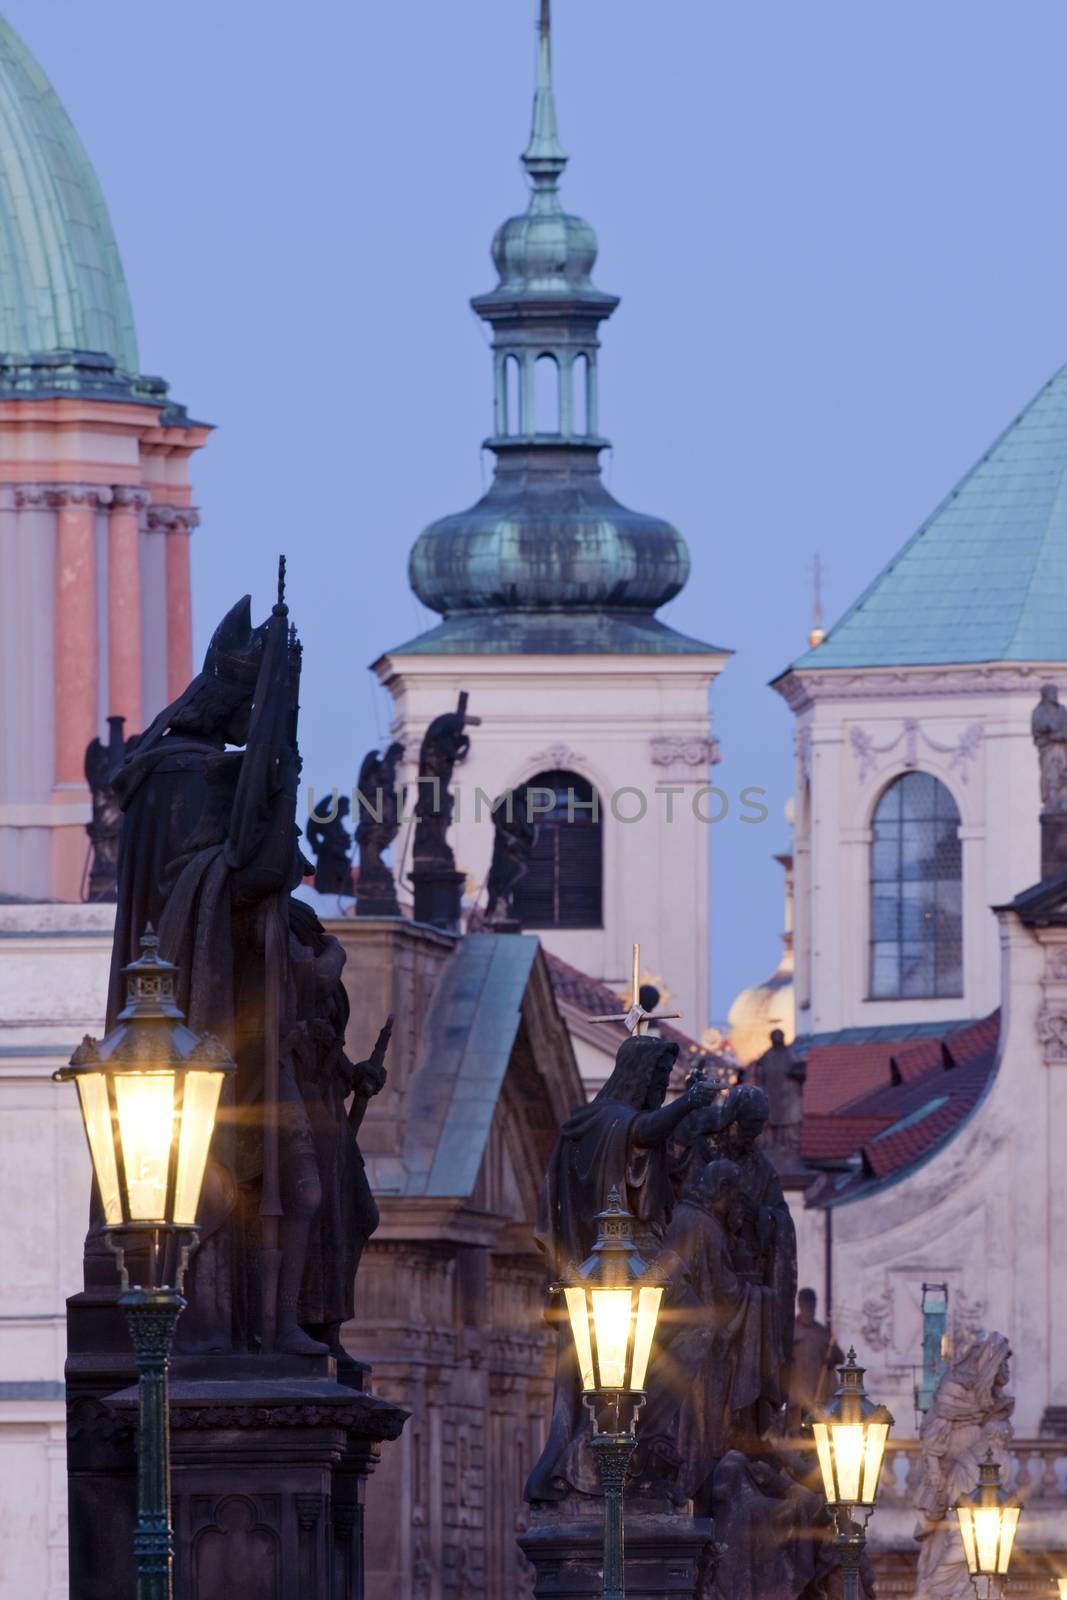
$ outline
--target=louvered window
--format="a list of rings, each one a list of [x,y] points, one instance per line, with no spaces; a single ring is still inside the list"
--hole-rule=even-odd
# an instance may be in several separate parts
[[[590,928],[602,926],[602,834],[598,798],[590,784],[575,773],[555,769],[528,780],[527,790],[551,791],[555,799],[550,811],[537,814],[538,834],[527,873],[517,885],[514,900],[516,916],[524,928]],[[539,796],[536,802],[539,808],[544,798]]]
[[[871,997],[877,999],[960,996],[963,992],[962,947],[962,847],[959,836],[960,813],[948,789],[931,775],[917,772],[898,777],[884,792],[875,810],[871,861]]]

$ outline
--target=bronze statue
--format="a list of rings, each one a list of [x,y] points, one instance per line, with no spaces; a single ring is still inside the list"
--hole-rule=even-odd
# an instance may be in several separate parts
[[[481,721],[467,713],[468,694],[460,692],[456,711],[439,715],[430,724],[424,736],[420,752],[418,795],[415,807],[416,822],[411,880],[414,888],[414,919],[455,933],[459,930],[461,895],[464,874],[457,871],[447,836],[454,812],[454,798],[450,788],[455,766],[465,760],[471,744],[466,728]]]
[[[672,1145],[672,1137],[685,1118],[710,1106],[718,1091],[698,1081],[670,1105],[663,1104],[679,1047],[660,1038],[632,1036],[620,1045],[613,1073],[591,1103],[576,1111],[562,1128],[542,1188],[535,1234],[553,1283],[590,1253],[596,1238],[596,1219],[614,1187],[635,1219],[634,1236],[639,1253],[648,1261],[657,1254],[671,1217],[682,1170],[689,1162],[691,1151]],[[597,1493],[597,1478],[587,1445],[589,1426],[581,1408],[579,1375],[567,1319],[556,1307],[549,1315],[558,1327],[559,1341],[552,1421],[547,1443],[526,1484],[526,1500],[536,1503],[559,1501],[575,1493]]]
[[[352,896],[351,840],[344,825],[344,818],[349,814],[350,802],[348,796],[338,795],[331,799],[332,816],[324,817],[317,809],[309,811],[305,832],[308,844],[316,859],[314,886],[316,891],[325,895]]]
[[[136,745],[136,735],[124,742],[123,733],[125,719],[120,716],[109,716],[109,742],[105,745],[95,736],[86,749],[84,771],[91,796],[92,819],[86,826],[91,848],[91,859],[84,897],[90,903],[114,902],[117,896],[119,847],[122,828],[122,812],[114,786],[114,781],[125,754]]]
[[[499,798],[493,806],[494,844],[492,859],[487,881],[488,904],[487,921],[490,928],[498,932],[521,932],[521,925],[515,914],[514,897],[516,888],[529,869],[529,862],[538,834],[537,825],[531,820],[527,785],[522,785]]]
[[[359,852],[356,915],[361,916],[399,917],[401,913],[391,869],[382,859],[383,854],[393,843],[399,831],[399,794],[397,782],[397,767],[404,754],[404,745],[393,741],[382,755],[373,749],[365,756],[359,774],[357,804],[359,813],[355,836]]]
[[[1047,813],[1067,813],[1067,708],[1060,704],[1056,685],[1047,682],[1041,689],[1039,702],[1032,715],[1031,724],[1033,739],[1038,751],[1040,767],[1040,790],[1043,810]]]
[[[300,649],[284,603],[283,568],[277,603],[266,623],[253,628],[248,595],[234,606],[213,634],[202,670],[178,699],[155,718],[114,781],[124,812],[108,1026],[122,1003],[120,973],[148,922],[158,925],[161,951],[180,966],[180,1003],[193,1029],[222,1037],[236,1057],[238,1069],[228,1103],[221,1108],[202,1200],[200,1241],[192,1261],[179,1340],[203,1349],[325,1354],[326,1344],[306,1331],[305,1321],[329,1340],[342,1317],[355,1234],[336,1232],[335,1218],[349,1215],[355,1229],[373,1227],[343,1099],[380,1088],[381,1060],[353,1067],[342,1051],[347,1005],[340,978],[345,955],[308,908],[290,897],[309,866],[299,851],[296,812],[300,760],[297,742]],[[87,1280],[110,1281],[97,1225],[87,1244]]]

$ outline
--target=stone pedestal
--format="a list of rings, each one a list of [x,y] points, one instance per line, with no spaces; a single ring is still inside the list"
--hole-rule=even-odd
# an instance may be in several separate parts
[[[1067,813],[1044,811],[1040,816],[1041,838],[1041,877],[1043,881],[1060,876],[1067,872]]]
[[[393,875],[382,866],[376,872],[364,867],[361,863],[356,881],[356,904],[355,913],[357,917],[375,917],[398,918],[402,915],[397,897]]]
[[[377,1462],[382,1441],[397,1439],[408,1413],[368,1392],[369,1369],[358,1363],[319,1358],[212,1355],[175,1358],[170,1385],[170,1408],[175,1600],[237,1600],[233,1574],[241,1574],[241,1592],[271,1600],[364,1600],[363,1507],[366,1481]],[[70,1307],[71,1346],[67,1366],[71,1600],[133,1600],[136,1590],[133,1538],[136,1510],[137,1387],[133,1358],[120,1337],[121,1313],[105,1293],[76,1296]]]
[[[465,874],[447,865],[431,860],[419,861],[417,857],[410,876],[414,893],[413,917],[415,921],[452,933],[459,932],[462,891],[465,880]]]
[[[625,1512],[625,1589],[627,1600],[698,1600],[702,1575],[714,1556],[714,1522],[666,1512],[641,1510],[628,1503]],[[517,1541],[536,1572],[534,1595],[537,1600],[599,1600],[602,1590],[604,1524],[602,1503],[597,1501],[595,1514],[561,1518],[554,1512],[533,1511],[530,1527]]]

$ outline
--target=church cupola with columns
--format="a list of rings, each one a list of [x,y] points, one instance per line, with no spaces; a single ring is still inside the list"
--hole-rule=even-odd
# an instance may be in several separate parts
[[[729,652],[672,630],[655,613],[685,586],[691,565],[685,539],[668,521],[620,505],[601,478],[600,329],[620,302],[592,282],[598,242],[590,224],[564,210],[559,183],[568,159],[560,143],[552,78],[549,3],[540,1],[532,133],[521,160],[529,190],[528,206],[498,228],[491,250],[499,282],[471,303],[492,331],[492,431],[486,442],[496,458],[492,485],[473,507],[431,523],[415,542],[409,563],[413,592],[442,619],[429,631],[383,655],[375,669],[395,701],[395,736],[403,742],[411,779],[425,727],[465,689],[472,714],[481,720],[460,773],[460,803],[452,834],[457,861],[468,873],[468,909],[482,905],[494,831],[485,801],[527,782],[539,789],[544,810],[530,871],[519,887],[516,904],[524,928],[539,933],[548,949],[595,978],[626,987],[632,942],[642,942],[663,985],[695,1034],[708,1020],[708,842],[710,735],[708,692]]]
[[[142,374],[128,293],[104,199],[84,147],[45,75],[8,23],[0,21],[0,311],[0,729],[0,897],[77,901],[85,890],[90,807],[85,775],[86,747],[106,730],[109,717],[123,717],[126,735],[135,734],[192,674],[188,536],[198,517],[192,506],[187,461],[209,433],[169,399],[165,382]]]

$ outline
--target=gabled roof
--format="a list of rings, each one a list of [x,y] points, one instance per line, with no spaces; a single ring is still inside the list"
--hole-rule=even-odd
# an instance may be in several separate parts
[[[1053,377],[818,645],[793,664],[797,670],[1009,661],[1067,661],[1067,367]]]

